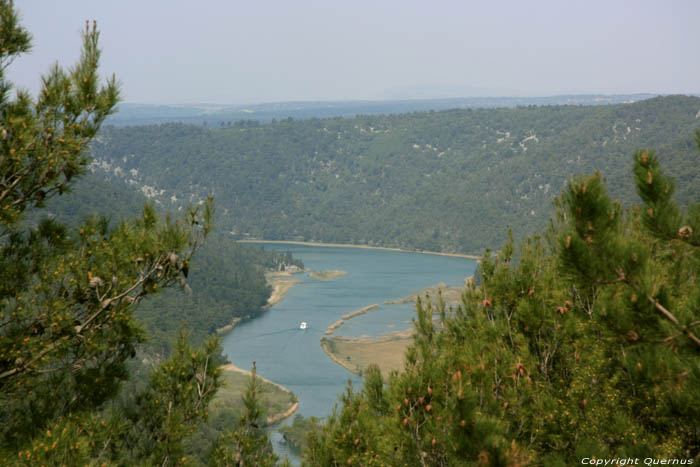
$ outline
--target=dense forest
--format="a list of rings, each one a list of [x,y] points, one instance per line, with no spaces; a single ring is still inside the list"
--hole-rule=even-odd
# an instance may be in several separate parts
[[[612,195],[628,206],[634,199],[634,189],[629,177],[629,154],[641,146],[652,146],[663,152],[668,173],[677,180],[679,202],[687,204],[700,181],[700,166],[692,152],[692,132],[698,121],[700,97],[669,96],[634,103],[595,107],[555,106],[450,111],[295,121],[291,119],[263,125],[251,121],[218,130],[180,124],[104,129],[91,153],[96,159],[95,167],[116,183],[117,179],[142,191],[165,206],[175,209],[183,203],[196,202],[211,192],[218,200],[220,228],[240,238],[289,239],[363,244],[479,254],[487,247],[498,247],[505,238],[504,227],[510,226],[518,238],[533,232],[552,215],[551,202],[573,174],[600,171],[606,176]]]

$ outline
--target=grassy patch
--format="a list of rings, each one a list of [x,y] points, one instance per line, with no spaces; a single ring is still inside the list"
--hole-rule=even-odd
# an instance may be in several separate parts
[[[391,371],[403,369],[405,352],[407,348],[413,341],[412,330],[408,330],[401,331],[377,338],[350,338],[337,336],[325,337],[321,338],[321,346],[325,353],[335,362],[356,374],[361,374],[363,369],[373,363],[378,365],[385,378]]]

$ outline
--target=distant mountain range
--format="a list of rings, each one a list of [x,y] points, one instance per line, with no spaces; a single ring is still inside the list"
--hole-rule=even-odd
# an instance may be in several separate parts
[[[119,105],[119,112],[109,119],[108,123],[116,126],[153,124],[169,122],[180,122],[213,127],[228,126],[239,120],[251,120],[267,122],[289,118],[297,119],[343,117],[353,117],[359,115],[371,115],[473,108],[504,108],[535,105],[600,105],[630,103],[654,97],[654,94],[626,94],[622,95],[566,95],[542,97],[479,97],[361,101],[319,101],[285,102],[244,105],[191,104],[183,105],[159,105],[124,103]]]

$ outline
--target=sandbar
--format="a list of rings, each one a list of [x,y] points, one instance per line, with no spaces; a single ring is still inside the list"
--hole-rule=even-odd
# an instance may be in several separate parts
[[[408,296],[394,300],[388,300],[384,302],[385,305],[411,303],[415,303],[417,298],[420,297],[423,301],[427,295],[429,296],[433,307],[437,306],[440,294],[442,295],[443,302],[447,305],[457,305],[461,303],[461,297],[464,287],[460,286],[447,287],[445,283],[440,283],[440,284],[417,291],[413,292]],[[470,280],[471,282],[473,276],[465,278],[465,286]]]
[[[264,308],[268,309],[280,302],[292,286],[301,280],[292,276],[304,271],[293,272],[283,271],[267,272],[266,275],[266,279],[268,283],[273,289],[267,304]]]
[[[341,336],[333,335],[347,320],[375,309],[379,306],[375,304],[344,315],[338,320],[330,325],[321,339],[321,346],[324,352],[336,363],[356,374],[361,375],[364,368],[371,364],[378,364],[383,376],[387,377],[391,371],[403,369],[405,352],[408,347],[413,341],[413,328],[396,331],[377,337],[358,337],[352,338]],[[442,283],[435,286],[427,288],[400,299],[383,302],[388,305],[415,302],[418,296],[422,297],[425,303],[426,294],[430,301],[434,312],[438,312],[439,297],[441,296],[446,306],[459,305],[464,287],[447,287]],[[465,284],[473,279],[470,277],[465,279]]]
[[[342,326],[345,322],[347,320],[352,318],[366,313],[377,308],[379,304],[373,304],[343,315],[342,314],[341,318],[333,323],[326,329],[325,334],[329,335]]]

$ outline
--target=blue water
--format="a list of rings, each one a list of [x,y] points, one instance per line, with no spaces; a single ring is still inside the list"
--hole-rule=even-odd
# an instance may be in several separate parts
[[[334,334],[344,336],[377,335],[409,327],[415,310],[412,304],[396,305],[383,305],[385,301],[403,298],[418,290],[444,283],[449,286],[464,285],[465,278],[472,275],[477,261],[461,258],[426,254],[369,249],[279,244],[257,244],[264,248],[290,252],[303,261],[308,270],[344,270],[347,275],[328,281],[320,281],[310,278],[304,272],[294,276],[302,281],[293,286],[282,301],[259,317],[240,324],[222,340],[224,352],[233,363],[242,368],[249,369],[255,360],[259,374],[286,387],[297,395],[299,400],[298,413],[304,416],[325,417],[331,413],[340,393],[344,391],[349,379],[356,388],[361,386],[361,379],[330,360],[320,347],[320,339],[328,326],[346,313],[374,304],[379,304],[380,308],[349,320]],[[299,325],[303,320],[309,324],[307,330],[300,330]]]

